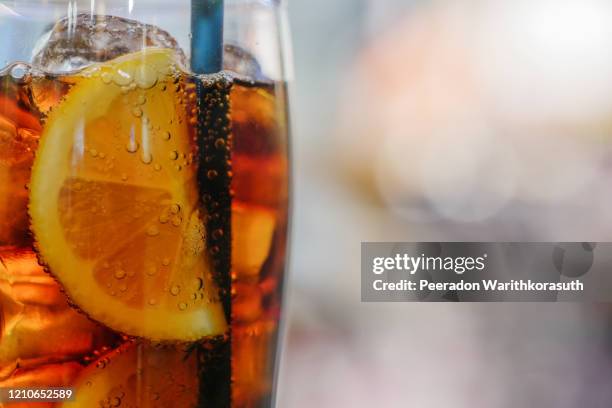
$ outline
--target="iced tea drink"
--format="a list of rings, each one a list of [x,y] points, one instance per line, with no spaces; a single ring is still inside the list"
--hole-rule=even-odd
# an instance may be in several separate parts
[[[229,71],[207,76],[191,74],[182,52],[168,42],[152,41],[137,51],[104,55],[78,69],[60,74],[40,68],[37,59],[54,60],[40,51],[31,64],[15,62],[0,70],[0,386],[5,390],[71,389],[73,401],[36,401],[26,396],[0,402],[5,407],[269,407],[271,403],[287,235],[288,179],[286,93],[283,83],[241,76]],[[79,15],[81,25],[98,30],[121,21],[108,17]],[[64,28],[59,21],[49,41]]]

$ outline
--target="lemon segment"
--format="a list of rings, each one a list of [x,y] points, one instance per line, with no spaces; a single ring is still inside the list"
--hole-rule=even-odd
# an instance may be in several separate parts
[[[71,408],[112,407],[173,408],[195,408],[197,404],[198,392],[197,360],[195,352],[190,354],[181,349],[167,348],[146,344],[125,344],[125,345],[102,357],[81,372],[73,387],[76,400],[63,403],[58,406]]]
[[[149,49],[86,69],[66,97],[48,116],[33,165],[29,209],[32,229],[41,258],[75,304],[93,319],[119,332],[155,340],[190,341],[225,332],[227,325],[212,277],[211,263],[206,250],[205,214],[198,204],[197,163],[194,128],[188,124],[193,120],[193,91],[178,67],[173,50]]]

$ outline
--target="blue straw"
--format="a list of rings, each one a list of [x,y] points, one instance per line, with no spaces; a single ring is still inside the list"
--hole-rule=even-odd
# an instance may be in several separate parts
[[[191,59],[192,71],[197,74],[209,74],[221,71],[223,67],[223,36],[224,0],[192,0],[192,28]]]

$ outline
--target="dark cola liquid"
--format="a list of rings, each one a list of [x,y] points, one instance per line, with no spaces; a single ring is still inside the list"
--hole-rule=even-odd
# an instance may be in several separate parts
[[[202,205],[206,210],[207,248],[214,262],[214,276],[230,327],[227,335],[184,344],[152,344],[146,340],[122,335],[87,317],[64,297],[61,285],[39,265],[29,224],[28,208],[30,171],[47,116],[82,79],[77,75],[58,77],[7,68],[0,73],[0,369],[0,387],[73,387],[94,367],[109,370],[116,355],[123,356],[122,371],[134,370],[135,376],[142,361],[162,361],[159,371],[176,380],[177,387],[157,390],[167,380],[147,377],[145,386],[135,389],[129,387],[108,389],[100,398],[100,406],[111,406],[118,401],[124,406],[205,407],[266,407],[271,405],[287,237],[288,199],[288,158],[286,92],[285,84],[255,83],[224,75],[206,79],[183,76],[179,85],[194,92],[197,117],[193,124],[198,146],[198,178]],[[130,361],[122,349],[138,348],[139,354]],[[16,406],[55,406],[24,403]],[[73,406],[80,407],[78,395]],[[177,360],[172,353],[185,355]]]

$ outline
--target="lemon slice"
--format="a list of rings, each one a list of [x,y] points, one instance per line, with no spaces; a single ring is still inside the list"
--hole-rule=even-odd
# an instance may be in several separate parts
[[[197,359],[195,353],[190,354],[183,350],[172,348],[162,348],[146,344],[127,344],[103,357],[82,371],[73,386],[75,399],[60,405],[60,407],[80,408],[105,407],[192,408],[197,407],[198,391]]]
[[[180,73],[173,50],[148,49],[88,69],[82,73],[65,99],[48,116],[34,162],[30,187],[30,206],[31,226],[41,259],[60,282],[73,303],[93,319],[117,331],[154,340],[189,341],[225,332],[227,326],[211,272],[211,263],[206,250],[205,214],[198,204],[197,161],[193,122],[195,113],[193,88]]]

